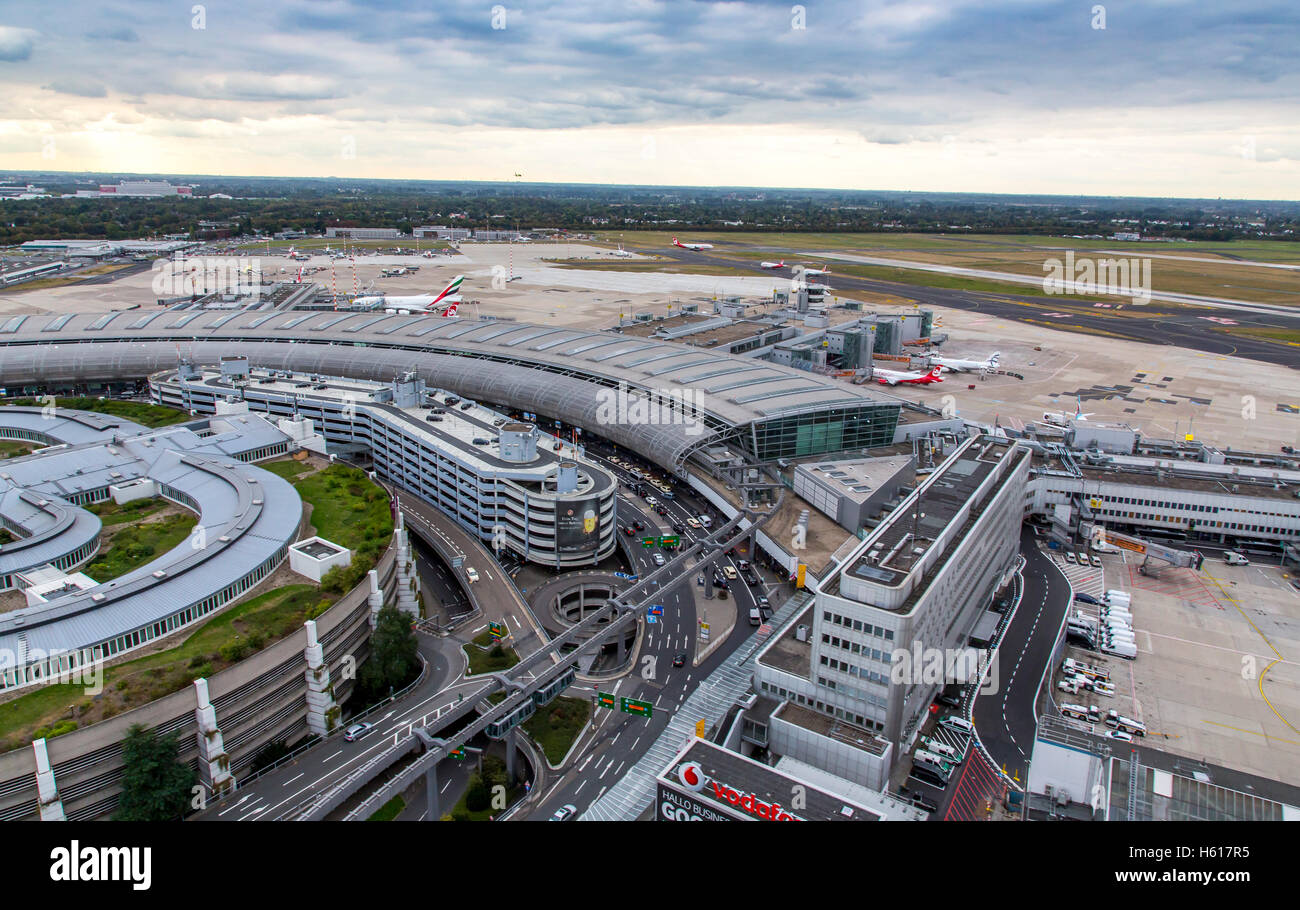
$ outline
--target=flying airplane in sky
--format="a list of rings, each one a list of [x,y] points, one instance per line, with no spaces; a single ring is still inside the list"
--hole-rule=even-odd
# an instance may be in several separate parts
[[[681,243],[675,235],[672,239],[672,244],[676,247],[693,251],[700,251],[713,249],[713,244],[693,242]]]
[[[918,371],[895,371],[877,368],[873,368],[872,373],[874,379],[882,384],[893,386],[901,383],[906,384],[928,384],[944,381],[940,378],[941,368],[936,366],[927,373]]]
[[[440,292],[436,294],[389,296],[379,295],[356,298],[352,303],[363,306],[380,306],[386,309],[400,309],[433,313],[440,307],[446,307],[440,315],[454,317],[461,301],[460,288],[465,276],[458,275]]]
[[[766,269],[779,269],[784,268],[787,266],[782,259],[781,261],[777,262],[763,261],[760,263],[760,267]]]
[[[931,356],[931,362],[944,368],[944,372],[967,372],[972,371],[989,372],[997,370],[1001,352],[994,352],[990,357],[983,361],[954,358],[947,358],[939,356]]]

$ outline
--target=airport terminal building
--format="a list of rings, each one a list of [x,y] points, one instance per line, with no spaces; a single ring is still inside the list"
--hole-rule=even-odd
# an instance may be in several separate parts
[[[758,657],[754,685],[761,696],[792,703],[859,728],[865,741],[874,734],[901,749],[917,734],[944,680],[932,680],[921,671],[932,648],[952,654],[964,650],[971,632],[985,613],[995,592],[1009,580],[1015,568],[1031,451],[1005,438],[979,436],[968,438],[818,584],[813,604],[771,639]],[[879,773],[871,768],[887,755],[873,761],[863,755],[863,773]],[[895,652],[908,652],[909,660],[896,662]]]
[[[390,383],[319,377],[285,371],[249,370],[246,358],[227,358],[221,372],[201,371],[189,366],[150,378],[151,394],[158,404],[205,413],[215,413],[219,404],[233,397],[271,416],[309,418],[334,450],[369,453],[377,475],[426,499],[489,544],[515,552],[525,560],[562,570],[596,564],[615,552],[617,481],[608,473],[530,423],[519,422],[447,392],[430,389],[412,372]]]

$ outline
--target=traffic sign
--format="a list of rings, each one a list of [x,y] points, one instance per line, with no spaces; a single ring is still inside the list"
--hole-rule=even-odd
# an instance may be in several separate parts
[[[610,709],[614,709],[616,705],[616,697],[611,693],[597,692],[597,703],[598,707]]]
[[[453,759],[460,760],[465,760],[468,756],[464,748],[456,748],[449,754]]]
[[[508,632],[504,624],[491,621],[489,623],[489,632],[494,639],[498,641],[507,636]]]
[[[664,608],[662,604],[651,605],[648,612],[651,616],[662,616],[664,613]]]
[[[652,537],[648,537],[642,539],[643,548],[651,548],[655,546],[656,542],[656,538]]]
[[[658,618],[652,614],[646,617],[648,624],[655,624],[658,622]]]
[[[679,545],[679,537],[674,535],[664,536],[659,538],[659,545],[662,547],[673,547]]]
[[[624,713],[641,716],[648,718],[652,716],[653,710],[653,705],[651,702],[625,697],[620,698],[620,710]]]

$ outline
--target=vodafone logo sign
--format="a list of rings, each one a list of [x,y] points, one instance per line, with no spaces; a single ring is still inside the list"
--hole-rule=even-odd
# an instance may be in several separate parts
[[[689,789],[697,792],[702,790],[707,781],[700,765],[694,762],[686,762],[677,769],[677,775],[681,783]]]

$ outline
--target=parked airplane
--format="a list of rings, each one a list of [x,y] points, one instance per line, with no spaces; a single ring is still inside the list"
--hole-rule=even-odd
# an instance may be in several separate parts
[[[906,384],[927,384],[944,381],[940,378],[941,368],[936,366],[928,372],[894,371],[877,368],[872,369],[873,378],[882,384],[893,386],[901,383]]]
[[[438,294],[388,296],[382,295],[356,298],[353,303],[362,306],[379,306],[388,309],[399,309],[433,313],[440,306],[447,307],[440,315],[454,318],[460,301],[460,288],[465,276],[458,275]]]
[[[760,263],[760,267],[766,269],[781,269],[787,267],[783,260],[777,262],[763,261]]]
[[[823,269],[819,269],[804,267],[801,272],[805,276],[810,276],[814,277],[831,274],[831,271],[829,267]]]
[[[997,369],[1000,356],[1000,352],[994,352],[988,359],[984,361],[932,356],[931,362],[944,368],[944,372],[993,371]]]
[[[624,249],[622,244],[620,243],[616,251],[613,251],[613,255],[622,258],[630,258],[634,255]]]
[[[693,242],[683,243],[674,236],[671,243],[676,247],[693,251],[700,251],[713,249],[713,244]]]

